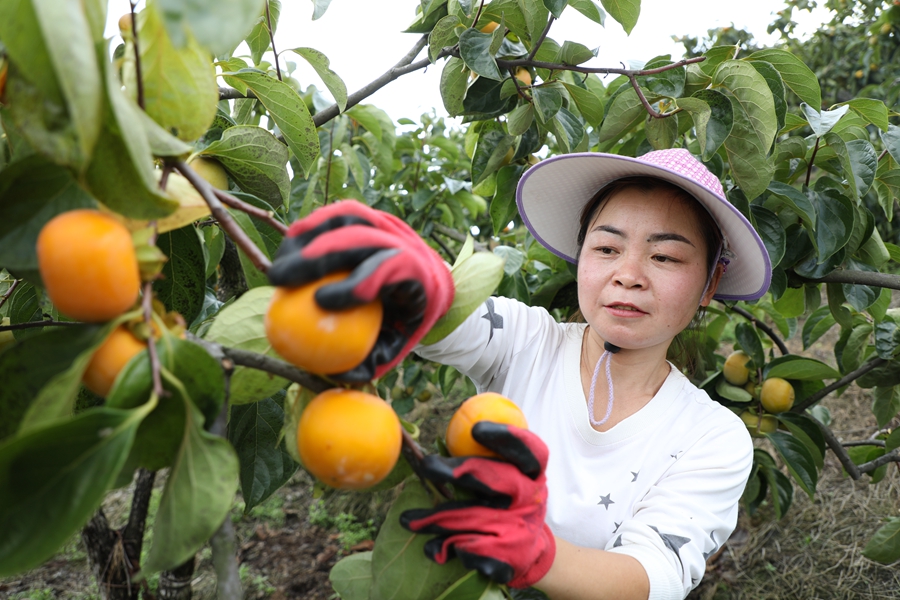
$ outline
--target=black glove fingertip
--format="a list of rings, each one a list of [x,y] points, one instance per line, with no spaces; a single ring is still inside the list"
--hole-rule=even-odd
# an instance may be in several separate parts
[[[524,474],[534,480],[539,475],[542,469],[541,465],[537,458],[527,444],[510,430],[508,425],[489,421],[479,421],[472,427],[472,435],[474,439],[483,445],[499,454],[505,459],[513,464]]]
[[[477,570],[483,575],[496,582],[502,584],[506,584],[516,575],[512,566],[504,562],[491,557],[482,556],[455,549],[455,554],[466,568]]]
[[[439,536],[433,538],[426,543],[423,549],[426,556],[432,560],[439,564],[443,564],[451,559],[456,557],[456,552],[454,547],[452,544],[446,547],[446,560],[443,562],[438,561],[437,556],[441,554],[444,550],[444,546],[446,542],[446,537]]]

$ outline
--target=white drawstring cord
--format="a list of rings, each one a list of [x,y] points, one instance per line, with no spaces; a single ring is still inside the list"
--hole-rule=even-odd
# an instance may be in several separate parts
[[[588,405],[589,418],[592,426],[597,427],[602,425],[609,420],[613,406],[614,396],[613,384],[610,371],[611,356],[619,351],[620,348],[608,342],[604,342],[604,350],[595,367],[592,378],[589,392]],[[608,385],[608,404],[604,417],[599,421],[594,418],[594,398],[596,382],[600,371],[600,366],[605,357],[607,359],[605,372]]]

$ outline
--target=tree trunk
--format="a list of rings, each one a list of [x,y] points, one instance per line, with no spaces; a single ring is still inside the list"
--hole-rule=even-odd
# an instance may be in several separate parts
[[[191,580],[192,582],[195,566],[195,558],[191,557],[185,563],[171,571],[166,571],[160,574],[157,595],[157,600],[190,600],[192,595]]]
[[[82,530],[82,539],[86,547],[90,565],[98,585],[101,597],[107,600],[138,600],[140,585],[131,582],[131,575],[134,571],[127,558],[121,535],[110,527],[104,512],[100,509]]]

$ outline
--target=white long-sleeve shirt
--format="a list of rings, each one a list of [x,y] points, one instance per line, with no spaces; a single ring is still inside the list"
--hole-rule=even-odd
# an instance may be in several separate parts
[[[425,358],[453,366],[471,378],[479,392],[494,391],[511,399],[523,410],[530,428],[549,446],[547,523],[555,535],[577,545],[631,555],[643,565],[650,580],[650,599],[683,599],[705,574],[705,560],[731,535],[737,521],[738,503],[751,471],[753,446],[746,428],[736,415],[708,397],[674,367],[658,392],[646,406],[605,432],[597,432],[590,425],[580,372],[581,346],[585,324],[557,323],[547,311],[503,297],[491,298],[444,340],[415,350]]]

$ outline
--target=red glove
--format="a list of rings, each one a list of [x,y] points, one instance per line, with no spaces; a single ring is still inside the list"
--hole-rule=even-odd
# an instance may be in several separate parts
[[[315,294],[316,302],[326,310],[340,310],[370,302],[380,296],[384,309],[382,329],[371,353],[360,365],[349,371],[331,376],[345,381],[360,382],[379,377],[399,363],[450,307],[454,296],[454,284],[450,273],[440,256],[425,243],[418,234],[399,218],[352,200],[345,200],[318,209],[309,216],[292,224],[276,255],[268,274],[270,282],[277,286],[299,286],[316,280],[335,271],[353,271],[344,281],[321,287]]]
[[[541,579],[551,567],[556,553],[555,538],[544,521],[548,494],[544,472],[549,454],[547,447],[536,435],[526,430],[504,424],[482,421],[473,426],[473,437],[479,442],[504,457],[505,461],[478,457],[448,458],[432,455],[424,457],[423,468],[426,476],[436,482],[449,483],[473,492],[476,499],[444,503],[433,509],[415,509],[404,511],[400,517],[401,524],[412,532],[438,534],[425,545],[425,554],[440,565],[456,555],[468,569],[475,569],[495,581],[519,588],[528,587]]]

